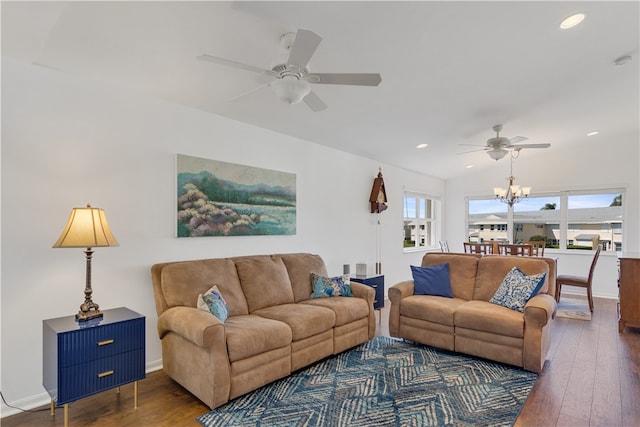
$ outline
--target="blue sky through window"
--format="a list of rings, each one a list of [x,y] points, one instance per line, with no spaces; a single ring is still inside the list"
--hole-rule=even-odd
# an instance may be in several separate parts
[[[609,207],[615,198],[619,193],[613,194],[599,194],[577,195],[570,195],[568,198],[568,208],[573,209],[602,207]],[[507,211],[507,205],[495,199],[485,199],[481,200],[469,200],[469,214],[480,214],[499,213]],[[521,212],[539,210],[548,203],[556,203],[556,209],[560,209],[560,196],[550,196],[548,197],[535,197],[524,199],[514,205],[514,211]]]

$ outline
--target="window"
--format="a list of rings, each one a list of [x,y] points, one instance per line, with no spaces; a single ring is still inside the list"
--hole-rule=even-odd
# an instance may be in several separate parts
[[[624,189],[614,189],[601,191],[566,191],[540,196],[526,198],[513,206],[511,219],[508,205],[492,199],[468,199],[467,208],[468,240],[472,242],[481,242],[497,240],[505,240],[518,243],[533,240],[545,240],[547,248],[554,248],[576,250],[585,249],[590,250],[599,245],[606,251],[621,251],[623,246],[623,207]]]
[[[404,250],[411,250],[437,246],[440,235],[440,216],[441,204],[439,199],[422,193],[411,192],[405,191],[404,198]]]
[[[600,245],[604,250],[617,251],[622,249],[622,193],[607,193],[569,193],[567,197],[568,215],[567,249],[582,249],[591,250]]]

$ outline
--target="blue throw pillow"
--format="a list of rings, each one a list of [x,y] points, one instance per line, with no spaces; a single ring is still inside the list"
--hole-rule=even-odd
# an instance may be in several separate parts
[[[507,274],[499,287],[489,302],[503,306],[520,312],[524,312],[524,307],[529,299],[536,295],[544,284],[546,274],[542,273],[530,276],[527,276],[514,266]]]
[[[229,315],[228,307],[217,286],[215,285],[205,293],[198,295],[197,308],[198,308],[204,311],[208,311],[224,323]]]
[[[453,298],[453,294],[451,288],[449,270],[449,264],[447,263],[429,267],[423,267],[411,266],[414,284],[414,295],[426,295],[439,296]]]
[[[348,275],[332,277],[326,277],[311,273],[312,291],[311,299],[318,298],[333,297],[337,296],[352,297],[352,294]]]

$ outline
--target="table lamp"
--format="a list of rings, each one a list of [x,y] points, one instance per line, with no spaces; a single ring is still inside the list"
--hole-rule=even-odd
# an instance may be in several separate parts
[[[87,204],[86,208],[73,208],[65,228],[60,236],[53,246],[53,248],[86,248],[85,252],[86,256],[86,276],[85,299],[84,303],[80,305],[80,310],[76,315],[76,321],[81,322],[104,316],[99,309],[99,305],[92,301],[91,272],[91,261],[93,252],[92,248],[97,247],[119,246],[109,227],[104,211],[98,208],[94,208]]]

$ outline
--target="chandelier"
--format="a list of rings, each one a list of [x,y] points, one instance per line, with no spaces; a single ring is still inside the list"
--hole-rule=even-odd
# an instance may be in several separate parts
[[[511,152],[510,161],[510,176],[506,179],[510,182],[506,189],[501,187],[494,187],[493,191],[496,199],[507,204],[511,207],[522,199],[528,197],[532,187],[522,187],[514,184],[515,177],[513,175],[513,159],[519,156],[519,150],[513,150],[518,153],[515,157]]]

